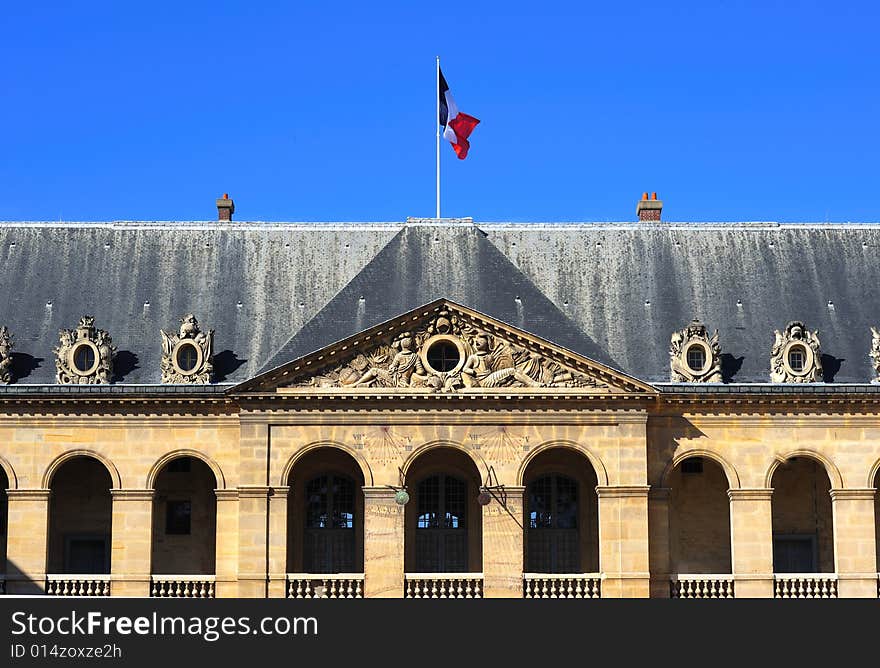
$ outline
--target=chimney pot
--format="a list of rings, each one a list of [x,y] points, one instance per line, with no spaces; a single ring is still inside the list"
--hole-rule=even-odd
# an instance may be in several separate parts
[[[234,212],[234,201],[228,197],[228,193],[224,193],[223,197],[216,200],[216,204],[218,211],[218,220],[227,222],[232,220],[232,216]]]
[[[647,191],[637,205],[637,215],[639,221],[648,222],[659,222],[661,219],[662,205],[662,201],[657,198],[657,193],[653,191],[651,199],[648,199]]]

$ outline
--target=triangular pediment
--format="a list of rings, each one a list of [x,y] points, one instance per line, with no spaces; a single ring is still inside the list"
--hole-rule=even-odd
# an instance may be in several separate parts
[[[495,319],[444,299],[436,301],[262,374],[234,388],[232,392],[268,392],[306,394],[373,393],[532,393],[637,394],[656,394],[654,387],[624,373]]]

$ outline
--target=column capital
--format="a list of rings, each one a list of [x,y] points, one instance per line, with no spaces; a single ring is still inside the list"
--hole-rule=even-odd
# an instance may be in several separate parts
[[[36,489],[22,489],[7,489],[6,494],[10,500],[18,498],[44,499],[48,500],[51,494],[51,489],[44,489],[40,488]]]
[[[150,501],[154,498],[155,490],[151,489],[111,489],[110,492],[113,500],[130,500],[134,501],[138,500],[145,501]]]
[[[394,502],[394,498],[398,490],[392,487],[386,486],[363,486],[362,488],[365,500],[380,502],[387,501]]]
[[[652,486],[651,487],[648,494],[650,500],[660,500],[660,501],[669,499],[672,490],[668,487]]]
[[[246,485],[238,487],[238,498],[242,499],[247,498],[268,498],[271,488],[267,486]]]
[[[830,489],[830,495],[833,501],[842,500],[872,500],[875,498],[876,488],[847,488],[843,489]]]
[[[645,498],[649,495],[650,486],[646,485],[640,485],[636,486],[596,486],[597,495],[601,498],[625,498],[630,497]]]
[[[771,488],[733,488],[728,490],[728,495],[731,501],[738,500],[759,500],[770,501],[774,490]]]

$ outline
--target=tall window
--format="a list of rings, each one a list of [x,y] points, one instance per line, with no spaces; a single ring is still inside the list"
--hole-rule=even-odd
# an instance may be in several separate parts
[[[559,475],[548,475],[535,480],[529,485],[528,492],[529,511],[528,516],[527,570],[531,572],[544,573],[574,573],[580,571],[578,513],[578,485],[575,480]]]
[[[328,573],[351,572],[355,571],[355,532],[354,528],[355,486],[351,479],[339,475],[328,474],[312,479],[306,486],[306,510],[304,566],[307,573]]]
[[[468,563],[466,509],[467,509],[466,482],[444,474],[438,474],[427,478],[419,483],[417,494],[416,555],[416,571],[421,572],[466,572]]]

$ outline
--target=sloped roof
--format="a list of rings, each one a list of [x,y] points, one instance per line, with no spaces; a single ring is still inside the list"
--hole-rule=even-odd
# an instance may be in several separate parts
[[[669,379],[668,345],[671,332],[698,316],[710,329],[719,329],[727,376],[735,382],[767,382],[773,331],[796,319],[819,331],[826,373],[836,383],[868,383],[873,377],[869,359],[870,326],[880,324],[880,225],[737,223],[441,224],[183,223],[0,223],[1,257],[0,321],[15,335],[17,383],[54,383],[54,348],[60,327],[74,327],[82,314],[95,315],[95,325],[109,331],[120,352],[117,362],[117,383],[159,383],[160,328],[173,329],[182,314],[193,311],[203,326],[215,329],[218,381],[237,382],[437,298],[447,298],[649,382]]]
[[[405,227],[316,315],[297,332],[267,363],[262,371],[269,370],[438,299],[448,299],[612,367],[618,367],[607,350],[597,345],[549,299],[503,254],[485,238],[485,234],[472,224],[446,225],[417,224]]]

